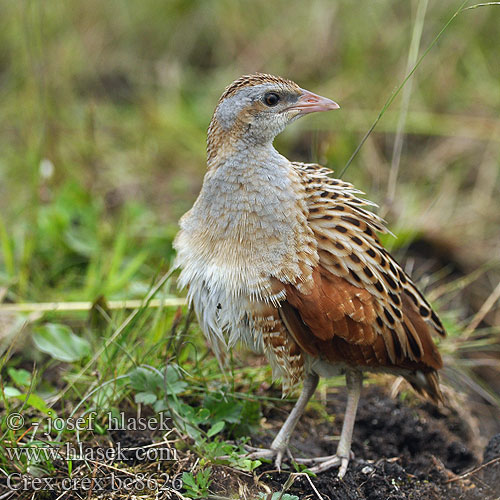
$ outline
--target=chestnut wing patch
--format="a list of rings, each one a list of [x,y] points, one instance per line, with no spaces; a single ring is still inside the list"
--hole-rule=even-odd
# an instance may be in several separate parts
[[[436,370],[442,367],[441,358],[433,341],[427,323],[421,318],[410,300],[403,299],[402,316],[398,326],[404,333],[403,339],[396,332],[396,325],[392,328],[388,327],[385,322],[379,319],[379,311],[384,309],[380,307],[379,299],[366,290],[354,286],[342,278],[317,269],[313,272],[314,286],[310,293],[302,293],[292,285],[286,285],[286,299],[281,305],[280,316],[287,329],[302,350],[313,356],[333,362],[344,362],[348,364],[370,367],[397,367],[411,369]]]
[[[286,294],[287,300],[299,313],[303,321],[311,330],[312,334],[321,340],[327,341],[337,336],[354,344],[369,345],[375,341],[376,333],[373,328],[373,324],[376,314],[373,304],[373,296],[366,290],[355,287],[342,278],[334,275],[325,275],[316,269],[313,273],[314,286],[310,294],[302,294],[292,285],[286,285]]]

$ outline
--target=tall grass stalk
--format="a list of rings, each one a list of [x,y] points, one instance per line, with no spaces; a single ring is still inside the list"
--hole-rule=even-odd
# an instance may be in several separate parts
[[[410,101],[413,83],[413,77],[408,80],[407,85],[403,88],[402,102],[394,143],[390,172],[388,182],[385,208],[387,209],[391,206],[394,199],[404,138],[404,133]],[[428,0],[419,0],[416,15],[412,36],[407,63],[406,73],[408,74],[415,65],[418,55],[428,3]],[[384,214],[382,211],[381,215],[383,218]]]
[[[403,88],[410,79],[426,56],[436,44],[452,22],[462,11],[468,10],[482,6],[495,5],[499,4],[500,2],[493,2],[486,4],[477,4],[464,9],[466,3],[470,0],[465,0],[450,18],[436,36],[428,47],[420,57],[411,70],[399,86],[391,94],[382,108],[377,117],[356,148],[340,173],[339,177],[342,178],[363,145],[387,110]]]

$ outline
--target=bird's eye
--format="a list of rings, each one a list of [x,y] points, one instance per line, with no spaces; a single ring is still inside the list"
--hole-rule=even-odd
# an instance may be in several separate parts
[[[267,106],[272,106],[270,107],[277,105],[280,100],[280,96],[275,93],[271,92],[264,95],[264,101]]]

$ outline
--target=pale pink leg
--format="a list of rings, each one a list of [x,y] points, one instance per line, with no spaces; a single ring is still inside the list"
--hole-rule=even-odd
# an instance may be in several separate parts
[[[276,455],[275,464],[279,470],[284,454],[288,451],[288,447],[291,436],[299,420],[303,413],[308,402],[314,393],[318,384],[319,378],[317,374],[309,374],[304,381],[302,391],[295,405],[271,445],[271,449],[266,449],[258,450],[252,449],[252,453],[247,456],[252,459],[265,458],[271,458]]]
[[[346,381],[348,396],[343,425],[339,443],[337,449],[336,455],[327,460],[323,459],[320,464],[310,469],[312,472],[317,473],[324,471],[332,467],[340,465],[338,477],[343,478],[347,470],[348,464],[351,457],[351,446],[353,430],[362,386],[362,376],[361,372],[354,370],[349,370],[346,374]]]

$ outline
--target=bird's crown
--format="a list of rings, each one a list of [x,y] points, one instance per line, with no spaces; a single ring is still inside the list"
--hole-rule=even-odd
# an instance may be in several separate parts
[[[292,90],[300,93],[301,89],[295,82],[281,77],[263,73],[256,73],[248,75],[244,75],[237,79],[227,86],[222,95],[219,102],[223,101],[223,100],[236,94],[240,90],[244,88],[264,84],[274,84],[278,86],[281,86],[285,89]]]

